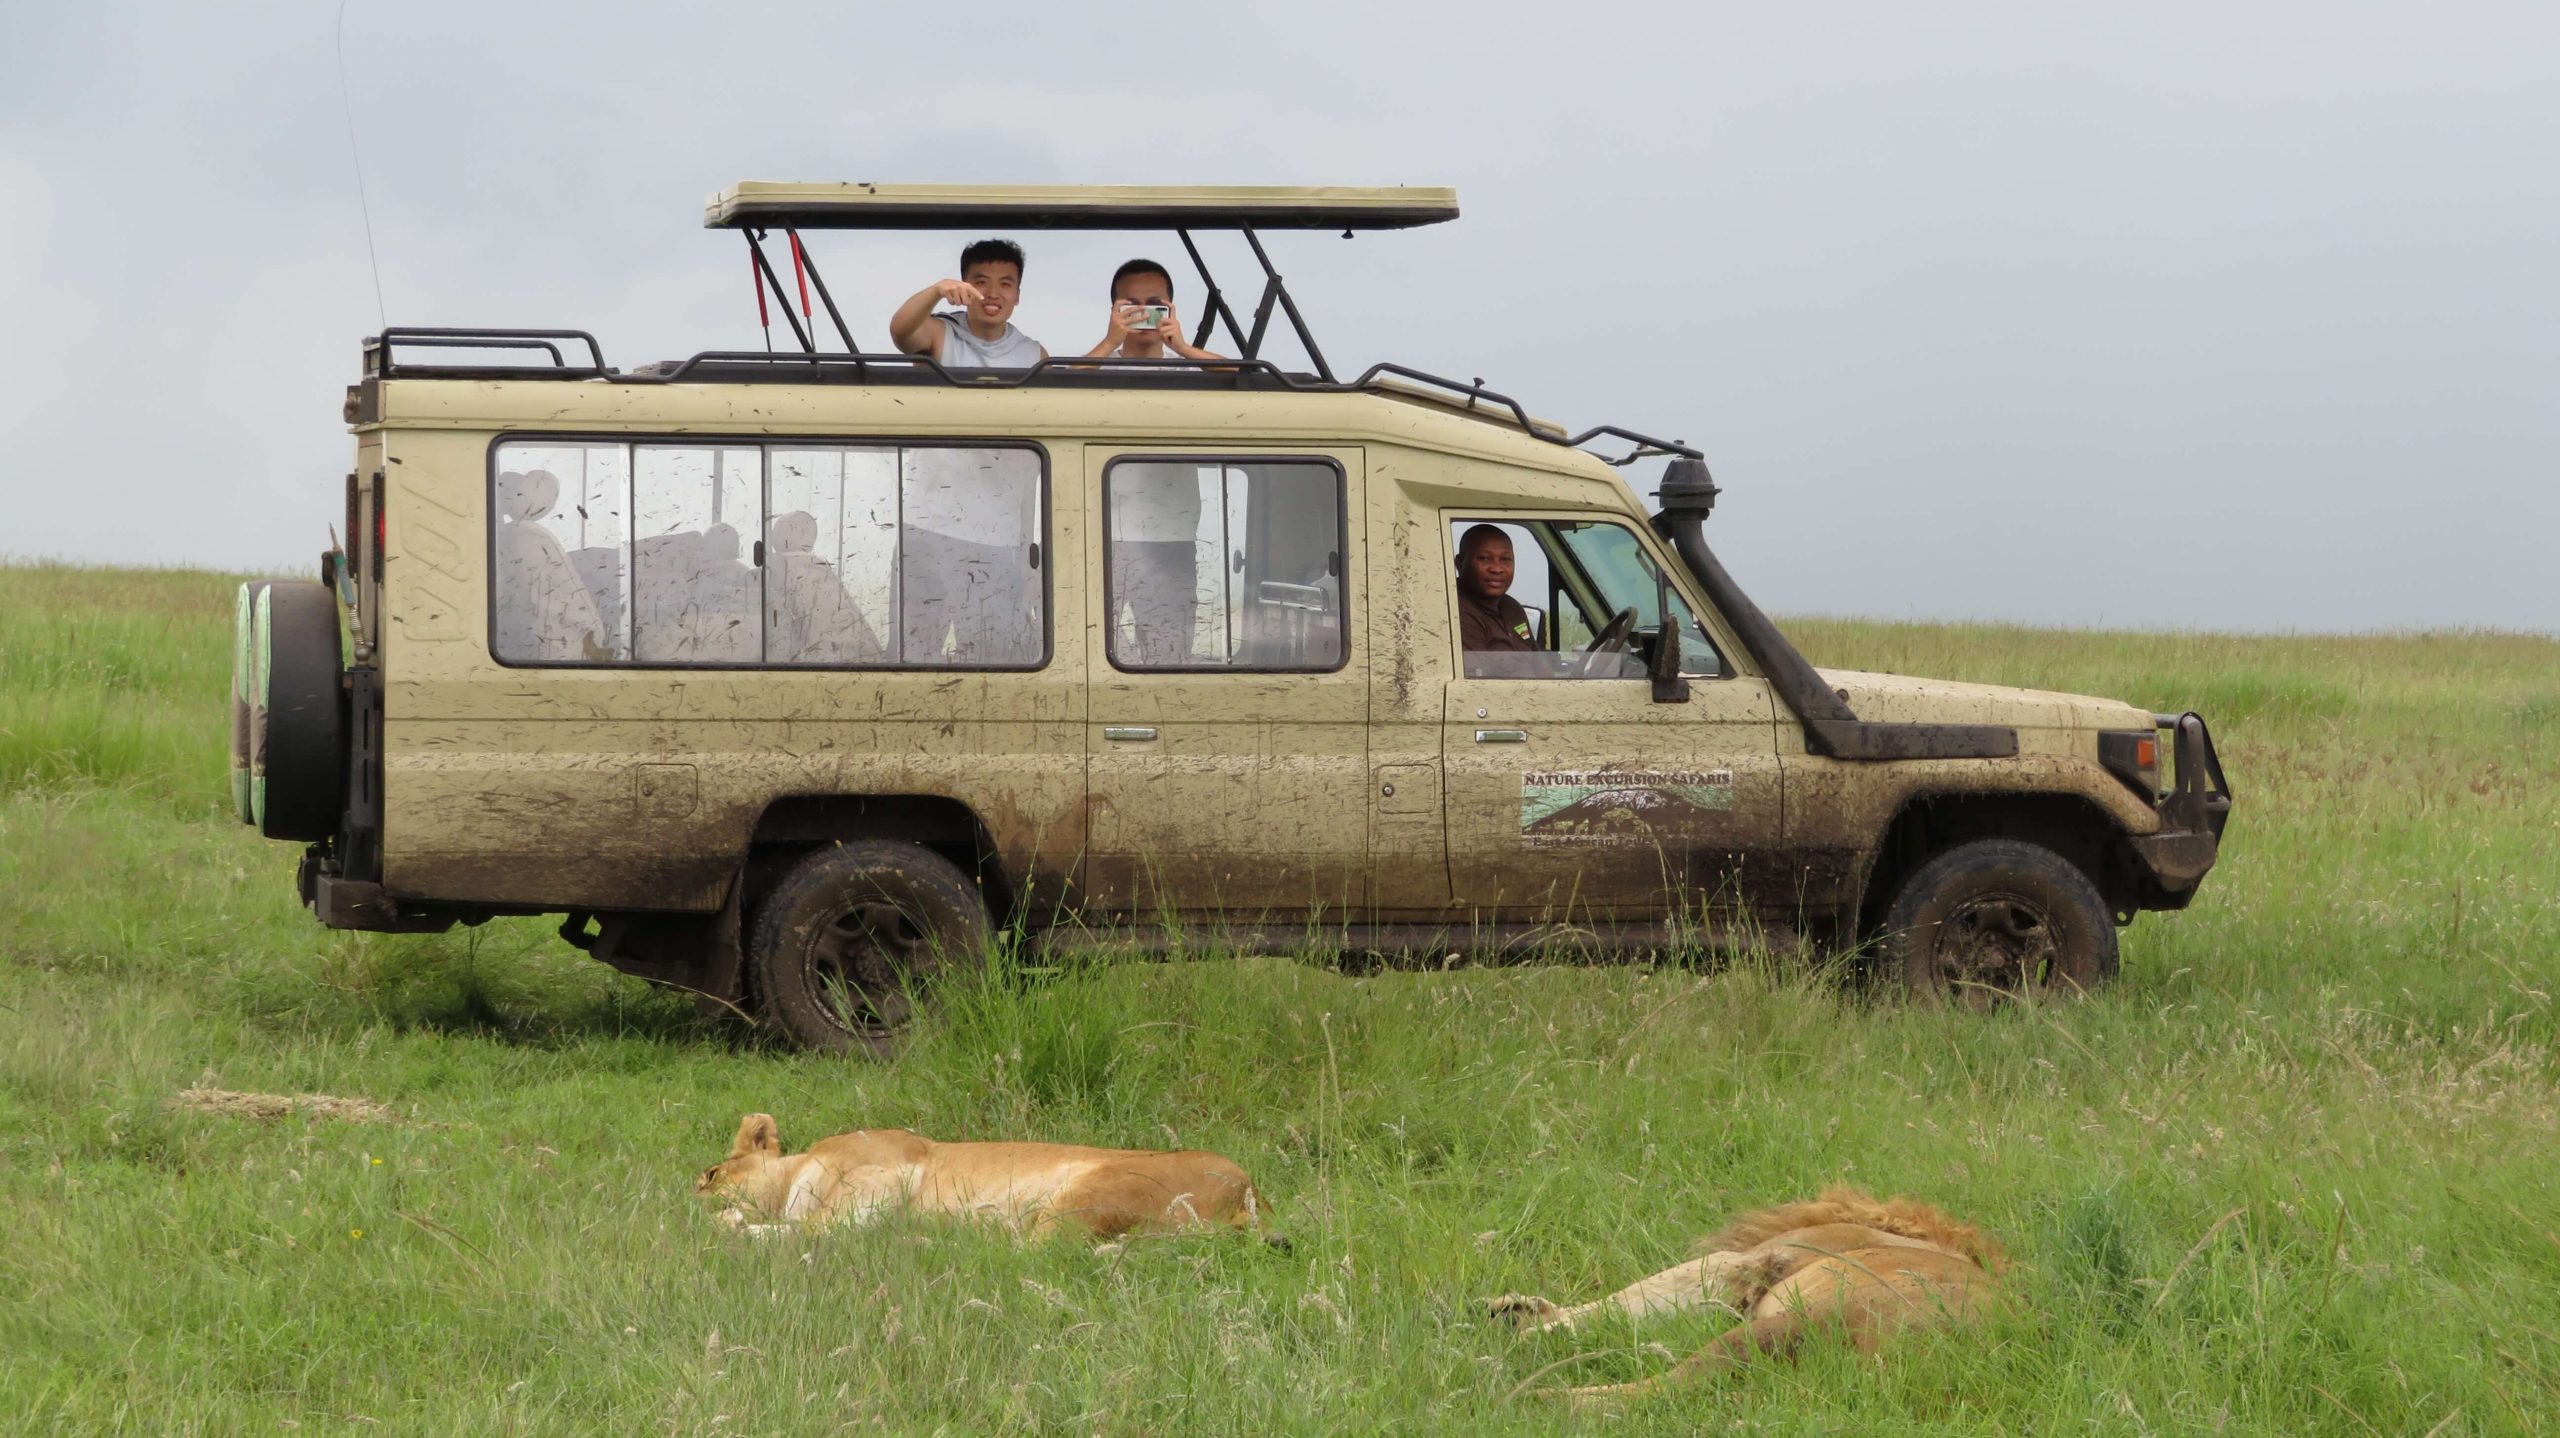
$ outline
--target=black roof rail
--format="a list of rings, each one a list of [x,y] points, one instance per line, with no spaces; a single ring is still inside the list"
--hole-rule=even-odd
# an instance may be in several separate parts
[[[1703,453],[1678,441],[1667,441],[1614,425],[1600,425],[1584,431],[1564,442],[1579,449],[1597,438],[1610,437],[1626,440],[1635,446],[1630,452],[1615,459],[1599,456],[1612,467],[1622,467],[1645,458],[1666,457],[1703,460]]]
[[[364,372],[368,377],[397,378],[403,370],[437,372],[480,370],[512,373],[529,369],[542,370],[543,377],[576,378],[610,376],[599,345],[592,334],[581,330],[456,327],[387,327],[364,342]],[[397,359],[397,348],[540,350],[549,355],[549,367],[476,364],[402,366]],[[586,347],[589,364],[571,365],[562,353],[561,342],[574,342]]]
[[[1336,392],[1350,387],[1293,377],[1268,360],[1221,360],[1205,363],[1181,358],[1141,359],[1110,356],[1048,356],[1024,369],[954,369],[929,356],[907,353],[758,351],[702,351],[681,361],[641,366],[628,373],[607,375],[613,383],[662,384],[682,382],[703,368],[722,365],[747,366],[776,380],[789,380],[796,371],[813,371],[812,378],[862,380],[873,365],[925,372],[955,386],[981,388],[1021,388],[1052,374],[1078,370],[1152,371],[1206,376],[1255,374],[1274,378],[1290,389]]]
[[[1603,436],[1625,440],[1634,447],[1626,455],[1602,460],[1619,467],[1647,457],[1703,458],[1698,449],[1617,426],[1604,424],[1571,436],[1533,419],[1518,400],[1486,387],[1481,377],[1466,383],[1404,365],[1380,362],[1349,382],[1291,373],[1269,360],[1049,356],[1021,370],[954,369],[929,356],[907,353],[716,350],[620,372],[605,366],[599,345],[589,333],[575,330],[393,327],[365,340],[366,375],[379,378],[468,376],[555,379],[603,379],[616,384],[662,385],[687,382],[709,370],[741,371],[720,378],[780,382],[867,382],[874,367],[924,375],[956,387],[1013,389],[1084,371],[1155,372],[1192,379],[1244,379],[1297,393],[1365,393],[1416,399],[1418,385],[1465,397],[1461,411],[1507,415],[1526,435],[1576,450]],[[549,354],[549,366],[401,364],[393,347],[538,350]],[[584,344],[590,364],[571,365],[561,352],[561,341]]]

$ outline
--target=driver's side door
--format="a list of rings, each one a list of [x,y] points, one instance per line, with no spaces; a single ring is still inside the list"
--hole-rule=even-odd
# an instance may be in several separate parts
[[[1454,561],[1455,538],[1475,522],[1495,522],[1512,539],[1517,562],[1511,594],[1525,606],[1547,610],[1542,653],[1531,664],[1472,665],[1461,651],[1444,699],[1443,758],[1449,865],[1454,899],[1480,920],[1547,923],[1654,919],[1675,911],[1694,919],[1747,907],[1736,878],[1741,854],[1777,844],[1782,814],[1773,700],[1764,679],[1734,673],[1650,537],[1612,518],[1452,512],[1439,529]],[[1576,655],[1627,607],[1635,609],[1639,650],[1655,644],[1666,611],[1682,631],[1682,671],[1690,677],[1688,701],[1657,703],[1637,653]]]

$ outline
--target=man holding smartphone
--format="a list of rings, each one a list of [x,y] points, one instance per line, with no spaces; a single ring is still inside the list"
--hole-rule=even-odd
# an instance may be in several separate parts
[[[1155,261],[1139,258],[1126,261],[1113,275],[1107,333],[1086,355],[1091,358],[1219,360],[1223,357],[1189,343],[1183,336],[1181,322],[1172,300],[1173,285],[1169,272]]]

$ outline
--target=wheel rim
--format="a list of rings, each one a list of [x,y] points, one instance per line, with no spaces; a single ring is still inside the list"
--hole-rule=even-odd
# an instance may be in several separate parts
[[[2045,984],[2057,970],[2061,941],[2045,907],[2014,893],[1991,893],[1970,897],[1950,910],[1937,924],[1930,947],[1933,973],[1939,989],[1957,1001],[1975,1006],[1987,1005]]]
[[[929,936],[915,918],[894,902],[874,897],[851,903],[818,926],[810,946],[808,973],[811,990],[827,1019],[852,1034],[885,1037],[901,1030],[914,1018],[916,990],[936,964]]]

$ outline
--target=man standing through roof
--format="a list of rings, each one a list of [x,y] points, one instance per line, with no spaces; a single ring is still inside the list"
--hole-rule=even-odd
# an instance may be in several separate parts
[[[1525,609],[1507,593],[1514,575],[1514,545],[1501,528],[1489,523],[1479,523],[1466,530],[1460,538],[1456,560],[1461,641],[1466,655],[1465,673],[1475,677],[1518,677],[1534,671],[1521,667],[1523,662],[1478,658],[1490,654],[1534,654],[1539,651]]]
[[[1185,341],[1173,298],[1173,281],[1164,266],[1150,259],[1134,258],[1122,264],[1113,276],[1106,334],[1086,355],[1095,358],[1220,360],[1224,357]]]
[[[1125,664],[1153,668],[1180,667],[1194,662],[1198,598],[1198,535],[1205,489],[1220,487],[1220,469],[1185,463],[1123,463],[1113,466],[1109,496],[1114,642],[1113,657]],[[1113,277],[1106,335],[1087,355],[1091,358],[1219,360],[1221,356],[1186,342],[1172,301],[1173,285],[1169,272],[1156,261],[1136,257],[1121,265]],[[1118,611],[1126,604],[1134,646],[1118,643]]]
[[[888,329],[899,352],[929,356],[949,368],[1027,368],[1047,356],[1047,350],[1009,321],[1019,302],[1024,265],[1023,251],[1013,241],[987,238],[970,244],[962,251],[959,278],[939,280],[910,296],[893,315]],[[935,311],[935,305],[946,302],[963,307],[956,311]]]
[[[897,596],[898,663],[929,666],[1004,667],[1036,663],[1043,650],[1041,585],[1038,581],[1040,468],[1036,453],[1020,446],[936,446],[906,448],[901,455]],[[1024,254],[1010,241],[986,238],[962,251],[959,278],[940,280],[911,296],[894,314],[888,328],[900,352],[923,355],[955,369],[1026,369],[1048,356],[1046,350],[1009,321],[1020,299]],[[944,300],[964,308],[935,312]]]

